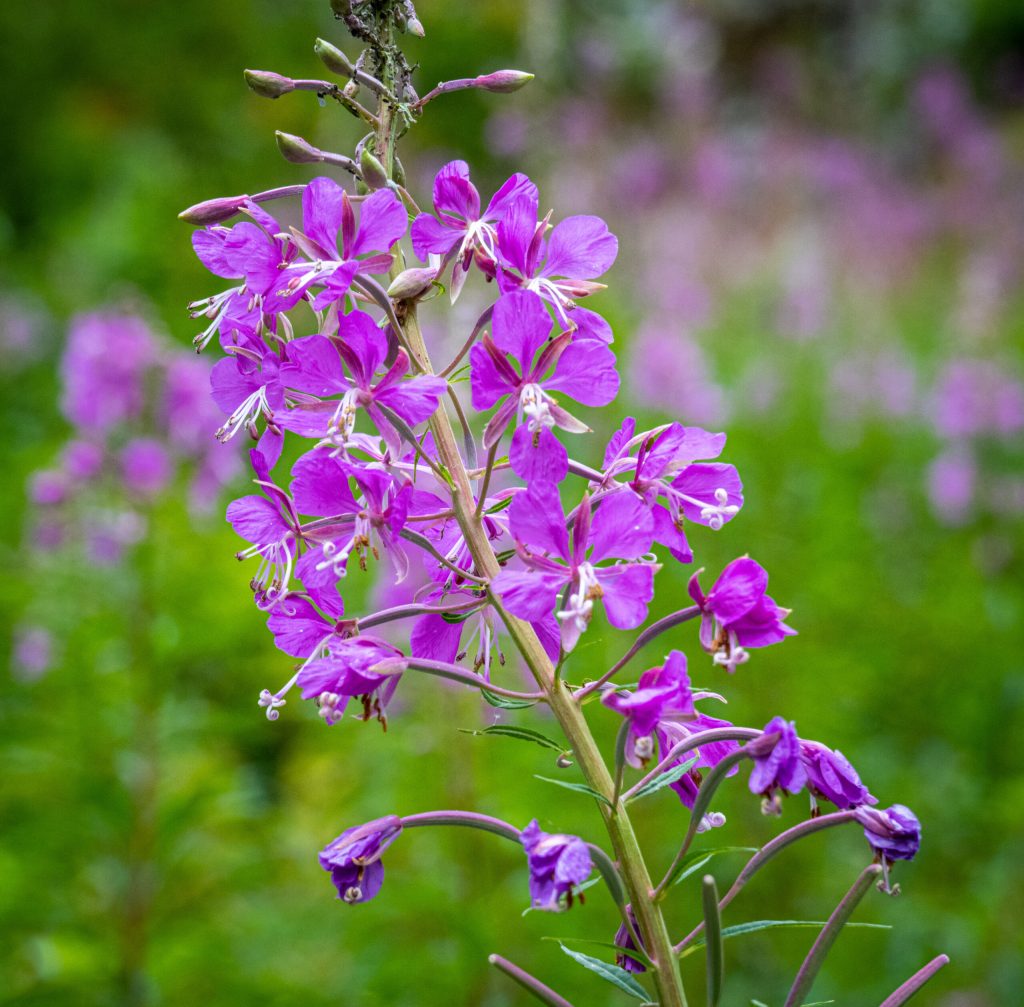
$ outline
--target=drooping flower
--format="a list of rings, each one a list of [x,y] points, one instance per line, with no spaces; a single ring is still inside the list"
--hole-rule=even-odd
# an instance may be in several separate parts
[[[350,904],[365,902],[375,897],[382,887],[384,872],[381,856],[402,832],[402,820],[393,814],[346,830],[319,853],[320,866],[328,872],[341,900]]]
[[[862,825],[868,842],[883,863],[898,860],[912,860],[919,850],[921,838],[920,822],[912,811],[905,806],[897,804],[883,810],[864,806],[856,808],[855,819]]]
[[[509,456],[513,471],[526,481],[560,482],[568,473],[567,451],[550,430],[554,425],[573,433],[586,432],[589,428],[557,404],[550,392],[561,391],[587,406],[604,406],[614,399],[620,386],[613,353],[602,343],[589,340],[573,341],[569,332],[549,341],[553,322],[539,297],[530,291],[517,291],[504,295],[493,308],[493,335],[486,335],[470,350],[472,405],[481,412],[505,400],[487,424],[483,443],[489,448],[498,442],[515,415],[520,420],[512,439]]]
[[[777,643],[796,632],[783,621],[789,614],[789,610],[780,608],[766,592],[768,575],[764,568],[748,557],[741,557],[727,565],[709,593],[705,596],[698,581],[700,569],[689,580],[689,594],[702,610],[700,641],[705,650],[713,655],[714,662],[733,672],[738,665],[748,660],[747,648],[759,647]]]
[[[487,275],[494,276],[498,257],[496,224],[502,220],[512,201],[521,196],[537,198],[537,189],[527,176],[516,172],[498,190],[482,213],[479,193],[470,180],[468,164],[456,159],[442,167],[435,177],[433,188],[433,201],[437,216],[422,212],[412,224],[411,237],[414,251],[421,260],[427,261],[431,253],[454,259],[451,293],[452,302],[457,299],[474,258]]]
[[[574,892],[589,876],[593,868],[590,852],[585,842],[576,836],[544,833],[535,818],[520,835],[528,859],[531,902],[533,908],[557,913],[564,908],[571,908]]]
[[[784,790],[792,794],[798,793],[807,782],[807,774],[801,759],[801,748],[794,724],[776,716],[769,721],[760,737],[748,743],[746,751],[752,756],[754,763],[749,782],[750,791],[763,797],[762,810],[767,814],[779,814],[781,810],[780,792]]]
[[[710,716],[696,709],[695,702],[705,698],[722,698],[709,693],[695,693],[691,690],[686,658],[682,652],[672,651],[662,665],[643,672],[634,692],[609,688],[602,697],[602,702],[628,719],[630,726],[625,752],[628,764],[640,768],[653,758],[664,759],[677,744],[703,731],[732,726],[731,722]],[[684,763],[691,763],[691,768],[669,785],[676,793],[685,807],[692,808],[702,780],[702,770],[713,767],[739,747],[735,740],[710,741],[679,756],[664,768],[664,774],[671,773]],[[725,817],[716,811],[704,814],[697,831],[702,832],[725,824]],[[733,776],[738,770],[734,767],[728,774]]]
[[[652,542],[653,522],[649,512],[633,494],[620,493],[605,499],[592,516],[589,498],[584,497],[572,523],[572,548],[556,485],[536,481],[514,498],[509,510],[510,531],[518,544],[519,556],[526,569],[504,569],[491,583],[512,613],[533,622],[549,615],[562,590],[569,587],[564,606],[556,613],[561,624],[562,648],[570,652],[590,622],[595,601],[601,600],[610,623],[618,629],[635,628],[646,619],[648,604],[653,597],[653,578],[657,564],[645,558]],[[631,561],[602,567],[596,565],[607,558]]]
[[[808,787],[813,797],[820,797],[833,803],[838,809],[843,810],[866,804],[876,804],[877,800],[862,783],[858,774],[852,765],[839,751],[834,751],[819,742],[800,740],[801,760],[807,775]]]
[[[623,921],[617,930],[613,941],[616,947],[622,949],[616,955],[616,965],[628,972],[638,974],[646,972],[647,968],[643,963],[625,952],[643,950],[642,948],[638,948],[629,929]],[[627,905],[626,910],[633,932],[639,934],[639,929],[636,918],[631,906]]]

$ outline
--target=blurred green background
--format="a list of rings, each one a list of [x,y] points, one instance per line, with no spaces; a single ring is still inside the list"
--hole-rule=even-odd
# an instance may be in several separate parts
[[[920,858],[899,871],[903,897],[869,896],[858,918],[892,924],[893,931],[851,931],[841,939],[812,999],[872,1004],[940,950],[954,959],[920,1001],[963,1007],[1016,1003],[1024,984],[1019,925],[1024,787],[1017,748],[1023,735],[1021,390],[1024,14],[1018,4],[988,0],[849,5],[817,2],[451,4],[423,0],[424,41],[408,40],[421,94],[437,81],[517,65],[538,78],[516,96],[461,94],[436,102],[405,143],[402,156],[422,205],[434,170],[451,156],[466,157],[484,191],[521,169],[540,182],[544,207],[605,215],[622,240],[620,258],[595,306],[612,320],[629,385],[620,405],[653,423],[670,417],[727,431],[748,499],[741,516],[718,535],[699,528],[691,539],[709,573],[748,550],[771,572],[773,596],[791,608],[800,636],[756,655],[728,682],[702,663],[692,634],[679,634],[700,684],[726,692],[736,722],[761,724],[777,712],[849,756],[881,802],[910,804],[925,826]],[[219,288],[194,259],[177,211],[205,197],[260,190],[313,177],[276,154],[274,128],[347,152],[360,137],[353,119],[305,94],[264,102],[243,87],[243,66],[321,77],[311,42],[319,34],[354,52],[322,0],[187,0],[165,7],[110,3],[7,5],[0,11],[7,155],[0,163],[0,381],[3,391],[3,697],[0,703],[0,1002],[23,1004],[521,1004],[525,997],[486,965],[487,953],[506,953],[581,1005],[625,1001],[538,936],[612,937],[615,909],[600,888],[563,918],[527,914],[525,858],[504,843],[477,832],[416,830],[389,851],[382,897],[352,910],[337,902],[314,854],[345,827],[379,815],[461,806],[600,840],[589,802],[532,779],[559,772],[541,748],[461,733],[495,717],[474,698],[419,680],[402,682],[388,732],[353,721],[329,730],[297,703],[268,725],[253,700],[290,674],[252,605],[235,538],[219,518],[189,512],[181,483],[149,508],[147,539],[118,567],[97,567],[75,545],[40,556],[24,485],[32,470],[51,464],[65,438],[56,365],[70,316],[103,305],[141,305],[186,355],[196,329],[183,306]],[[866,858],[854,829],[793,848],[750,887],[725,920],[825,918]],[[810,938],[798,931],[737,940],[728,948],[728,1003],[780,1003]],[[638,828],[656,866],[669,861],[686,822],[682,809],[665,793],[637,807]],[[716,843],[763,843],[776,826],[735,786]],[[574,677],[598,673],[625,645],[596,625],[575,658]],[[680,607],[688,570],[662,572],[655,614]],[[696,889],[681,887],[669,915],[680,933],[697,918]],[[697,1003],[704,967],[698,955],[683,965]],[[26,639],[45,640],[46,659],[28,661]],[[598,711],[593,719],[608,746],[616,725]],[[556,730],[517,712],[505,720]],[[738,866],[719,860],[720,885]],[[369,588],[353,584],[349,611]],[[427,318],[445,338],[439,310]]]

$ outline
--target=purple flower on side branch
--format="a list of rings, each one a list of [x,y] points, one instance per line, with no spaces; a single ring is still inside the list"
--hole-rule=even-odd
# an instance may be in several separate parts
[[[402,822],[396,815],[389,815],[357,827],[349,828],[325,847],[319,854],[320,866],[331,875],[331,880],[337,890],[339,899],[350,904],[365,902],[375,897],[382,887],[384,872],[381,856],[402,832]]]
[[[590,852],[585,842],[576,836],[544,833],[535,818],[520,835],[528,859],[531,901],[533,908],[556,912],[572,906],[574,891],[587,880],[593,868]],[[582,903],[582,894],[577,892]]]
[[[783,622],[790,612],[778,606],[766,592],[768,575],[764,568],[748,557],[742,557],[727,565],[708,594],[704,595],[699,583],[700,569],[690,578],[688,592],[702,611],[700,641],[705,650],[712,655],[715,663],[724,666],[731,674],[739,664],[748,661],[747,648],[772,645],[797,632]]]
[[[855,810],[856,819],[864,828],[864,834],[880,861],[913,860],[920,848],[921,834],[920,823],[915,814],[906,806],[895,804],[884,810],[862,806]]]
[[[780,792],[784,790],[792,794],[798,793],[807,782],[807,774],[801,759],[801,748],[794,724],[776,715],[765,727],[762,736],[748,743],[746,750],[752,757],[754,763],[749,782],[750,791],[763,796],[762,810],[766,814],[781,814]]]
[[[877,800],[862,783],[857,772],[847,759],[838,751],[834,751],[819,742],[800,740],[800,759],[807,775],[807,784],[812,796],[812,804],[814,799],[820,797],[833,803],[838,809],[843,810],[866,804],[876,804]]]

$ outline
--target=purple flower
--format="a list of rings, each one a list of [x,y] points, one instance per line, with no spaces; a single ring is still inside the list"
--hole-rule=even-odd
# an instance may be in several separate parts
[[[747,751],[752,757],[754,763],[749,782],[750,792],[764,796],[762,810],[766,813],[781,813],[780,791],[785,790],[792,794],[798,793],[807,782],[807,774],[801,759],[801,748],[794,724],[776,715],[765,727],[762,735],[748,744]]]
[[[517,291],[503,296],[494,307],[492,336],[486,335],[470,350],[472,406],[481,412],[505,400],[487,425],[483,441],[488,448],[497,443],[515,415],[520,421],[512,440],[509,457],[514,472],[526,481],[560,482],[568,473],[567,451],[550,430],[554,425],[574,433],[586,432],[589,428],[557,404],[550,392],[561,391],[587,406],[604,406],[614,399],[620,386],[613,353],[602,343],[591,340],[573,341],[569,332],[549,341],[553,322],[539,297],[530,291]]]
[[[592,517],[590,499],[585,497],[572,521],[572,549],[556,485],[534,481],[525,492],[517,494],[509,510],[510,529],[519,546],[519,554],[526,570],[504,570],[491,582],[509,610],[525,620],[537,621],[549,614],[562,590],[569,587],[565,603],[557,615],[562,625],[562,648],[570,652],[589,623],[596,600],[602,600],[609,622],[619,629],[637,628],[647,616],[647,605],[653,597],[653,580],[656,564],[649,561],[620,563],[603,567],[594,565],[605,559],[639,560],[650,551],[654,526],[649,512],[632,493],[618,493],[604,499]],[[563,560],[557,563],[549,553]]]
[[[348,639],[332,636],[325,645],[325,655],[306,662],[296,674],[294,682],[300,687],[302,699],[317,699],[320,715],[329,726],[340,721],[350,698],[358,698],[364,707],[359,719],[368,720],[374,716],[386,727],[386,707],[394,692],[406,663],[400,651],[382,639],[370,636],[360,636]],[[260,705],[266,705],[261,694]]]
[[[340,318],[337,340],[316,334],[288,343],[289,360],[281,376],[289,388],[317,397],[342,394],[341,401],[309,409],[295,408],[277,417],[280,425],[304,436],[327,437],[344,449],[352,438],[358,409],[364,409],[395,456],[399,454],[401,443],[399,432],[381,409],[389,409],[412,427],[425,421],[435,410],[448,384],[444,379],[429,374],[403,380],[410,367],[409,356],[400,348],[386,373],[375,383],[376,373],[388,358],[388,339],[371,316],[361,311],[355,311]],[[342,360],[348,368],[352,381],[345,376]]]
[[[384,852],[402,832],[402,820],[393,814],[356,827],[348,829],[326,846],[318,855],[321,868],[328,872],[341,900],[350,904],[369,901],[377,895],[383,883],[384,868],[380,858]]]
[[[851,764],[840,752],[832,750],[819,742],[800,740],[801,760],[807,775],[807,785],[813,796],[820,797],[833,803],[838,809],[843,810],[864,804],[874,804],[878,801],[861,782],[859,775]]]
[[[629,485],[651,507],[655,523],[655,540],[669,548],[672,555],[681,562],[691,562],[693,557],[683,529],[684,519],[719,530],[738,513],[743,504],[742,484],[734,465],[697,460],[718,458],[725,445],[725,435],[710,433],[700,428],[673,423],[658,432],[635,433],[635,421],[630,416],[607,445],[604,459],[605,479],[609,480],[633,470]]]
[[[521,839],[527,855],[530,877],[529,881],[532,908],[559,913],[563,908],[561,897],[565,896],[565,908],[571,908],[574,892],[589,876],[593,868],[591,857],[586,843],[576,836],[544,833],[540,829],[536,818],[521,832]]]
[[[297,566],[297,572],[306,587],[333,587],[337,580],[345,576],[348,562],[354,552],[359,558],[360,567],[365,570],[367,550],[378,558],[378,544],[392,561],[399,582],[404,579],[409,569],[409,560],[399,538],[406,522],[413,485],[404,479],[395,480],[389,473],[376,468],[361,468],[334,456],[324,449],[315,449],[301,457],[293,467],[291,489],[296,510],[302,514],[341,520],[321,524],[306,535],[308,541],[317,543],[318,548],[308,551]],[[363,494],[357,501],[349,486],[349,478],[353,478]]]
[[[297,252],[289,239],[278,236],[282,229],[276,219],[250,200],[240,207],[256,222],[243,221],[230,227],[215,226],[197,230],[192,237],[194,251],[204,266],[216,276],[243,282],[216,295],[193,302],[190,307],[193,317],[205,316],[211,321],[194,342],[202,350],[217,333],[225,346],[241,339],[250,344],[255,339],[251,334],[263,328],[276,331],[276,315],[290,305],[278,296],[285,281],[285,270]]]
[[[104,449],[102,445],[88,440],[73,440],[68,442],[62,452],[61,461],[62,468],[69,478],[76,482],[86,482],[97,476],[102,469],[104,458]]]
[[[140,415],[145,403],[144,375],[147,369],[157,362],[158,352],[155,336],[143,320],[134,316],[110,313],[78,315],[72,322],[60,368],[63,387],[62,406],[65,416],[78,430],[94,433],[105,432]]]
[[[704,596],[699,583],[700,569],[690,578],[688,591],[702,611],[700,641],[705,650],[713,655],[714,662],[733,672],[737,665],[748,661],[747,648],[766,646],[780,641],[797,632],[783,622],[790,611],[780,608],[766,592],[768,579],[767,571],[749,557],[742,557],[728,564],[708,594]]]
[[[410,231],[414,252],[424,262],[432,254],[454,258],[451,296],[453,302],[457,299],[474,258],[486,274],[494,277],[498,255],[496,224],[503,218],[513,200],[521,196],[537,198],[537,189],[527,176],[518,173],[510,177],[498,190],[482,213],[479,193],[470,180],[468,164],[458,159],[441,168],[434,179],[433,196],[437,218],[424,212],[416,218]]]
[[[165,446],[160,442],[152,438],[136,438],[127,443],[121,453],[122,472],[126,488],[144,497],[153,497],[165,487],[173,475],[172,465]]]
[[[255,349],[241,348],[216,363],[210,373],[210,386],[213,400],[228,418],[216,433],[217,439],[224,443],[231,439],[242,429],[246,429],[254,439],[258,436],[257,419],[266,419],[267,429],[260,441],[259,447],[271,468],[277,460],[281,449],[281,437],[275,423],[275,415],[284,409],[285,401],[284,387],[281,381],[281,357],[261,344]]]
[[[883,810],[862,806],[855,810],[855,818],[864,828],[864,834],[875,853],[884,863],[900,859],[912,860],[920,848],[921,830],[919,820],[909,808],[898,804]]]
[[[249,455],[257,477],[256,482],[264,495],[249,495],[233,501],[227,508],[226,517],[236,533],[250,543],[249,547],[236,554],[239,560],[258,556],[261,560],[261,564],[251,583],[259,602],[271,605],[286,593],[296,557],[301,530],[299,518],[291,498],[272,482],[264,456],[254,449]]]
[[[395,193],[388,189],[377,190],[362,203],[358,225],[352,203],[347,193],[329,177],[317,177],[306,186],[302,197],[303,231],[293,239],[310,261],[292,263],[284,273],[284,286],[287,292],[289,307],[312,286],[318,285],[322,288],[313,301],[314,310],[320,310],[344,297],[357,273],[385,273],[394,261],[390,249],[406,233],[407,213]]]
[[[623,921],[614,935],[614,944],[623,951],[616,954],[616,964],[628,972],[635,974],[643,973],[647,971],[646,967],[643,963],[623,952],[639,950],[629,929]],[[631,906],[627,906],[626,911],[632,927],[633,932],[639,933],[637,922]]]
[[[497,278],[504,292],[522,287],[535,292],[554,306],[562,323],[573,328],[579,327],[571,319],[575,299],[603,289],[604,285],[593,281],[611,267],[617,255],[618,243],[603,220],[595,216],[571,216],[555,225],[548,237],[549,220],[537,221],[538,202],[536,194],[525,194],[514,199],[497,227],[501,265]]]

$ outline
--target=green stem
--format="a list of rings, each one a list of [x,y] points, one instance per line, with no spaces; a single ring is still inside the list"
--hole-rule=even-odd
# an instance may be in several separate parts
[[[507,612],[499,596],[488,590],[492,605],[505,623],[514,644],[544,694],[567,739],[588,785],[605,797],[609,804],[599,803],[611,844],[652,966],[651,973],[660,1007],[687,1007],[677,961],[662,910],[652,899],[652,883],[626,808],[611,805],[615,785],[582,711],[564,682],[560,680],[532,626]],[[475,497],[450,419],[443,401],[429,422],[439,460],[451,477],[452,509],[479,574],[491,580],[501,569],[476,508]],[[376,25],[383,43],[376,53],[379,63],[376,75],[392,93],[402,93],[395,79],[401,72],[401,54],[393,47],[388,5]],[[398,109],[382,95],[378,107],[378,126],[375,151],[390,178],[393,172]],[[404,343],[426,374],[434,372],[418,321],[415,302],[404,302],[399,313]],[[399,254],[392,268],[393,277],[404,268]]]

